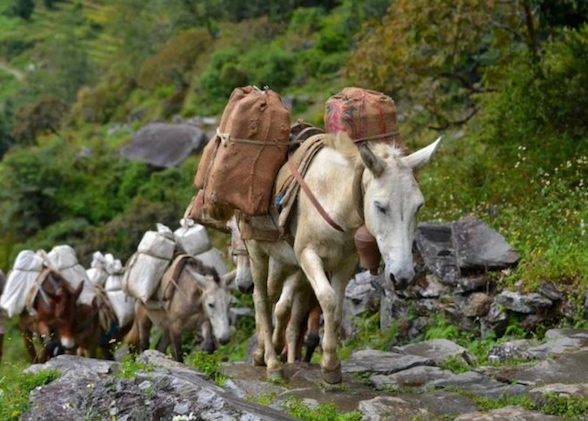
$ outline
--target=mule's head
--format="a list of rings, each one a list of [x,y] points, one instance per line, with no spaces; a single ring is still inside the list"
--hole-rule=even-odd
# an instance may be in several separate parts
[[[59,286],[55,292],[50,295],[54,303],[56,328],[59,334],[61,343],[65,349],[72,350],[75,346],[75,328],[77,321],[77,310],[76,312],[77,301],[83,289],[83,282],[81,282],[75,290],[66,284]]]
[[[231,336],[230,325],[230,306],[232,298],[231,294],[224,280],[215,279],[215,276],[200,274],[188,266],[187,269],[196,282],[202,287],[202,306],[211,324],[214,335],[220,344],[227,344],[230,340]]]
[[[424,203],[424,199],[415,176],[415,171],[427,164],[440,143],[440,138],[432,144],[407,156],[402,156],[400,151],[389,145],[375,145],[373,152],[367,145],[360,145],[360,152],[363,163],[368,171],[364,171],[363,180],[363,210],[366,227],[375,238],[385,263],[386,278],[394,284],[397,289],[404,289],[413,279],[415,274],[413,260],[412,248],[416,231],[417,215],[418,211]]]
[[[235,282],[240,292],[248,294],[252,294],[254,284],[251,272],[249,255],[244,241],[241,237],[235,215],[227,223],[231,233],[230,252],[234,263],[236,267],[236,274],[234,282]]]

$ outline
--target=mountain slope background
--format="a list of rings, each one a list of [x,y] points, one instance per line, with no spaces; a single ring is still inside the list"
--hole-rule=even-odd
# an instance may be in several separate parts
[[[511,4],[495,0],[342,0],[320,1],[155,0],[118,0],[70,1],[0,0],[0,269],[8,271],[20,249],[48,249],[66,243],[77,249],[81,263],[88,267],[93,251],[111,252],[124,262],[134,251],[143,233],[160,222],[174,228],[193,194],[192,179],[200,157],[193,155],[176,168],[162,169],[122,158],[117,152],[139,128],[150,122],[202,116],[219,116],[233,88],[246,85],[268,86],[283,96],[294,96],[293,119],[300,118],[321,126],[324,101],[347,85],[384,91],[396,100],[402,134],[408,146],[415,149],[443,134],[445,139],[433,163],[419,177],[427,203],[420,220],[452,220],[474,213],[504,235],[524,256],[515,272],[493,274],[505,284],[531,290],[541,281],[551,281],[577,291],[578,323],[582,323],[588,264],[586,247],[588,150],[588,26],[588,1],[525,0]],[[213,234],[216,245],[224,250],[227,239],[222,234]]]

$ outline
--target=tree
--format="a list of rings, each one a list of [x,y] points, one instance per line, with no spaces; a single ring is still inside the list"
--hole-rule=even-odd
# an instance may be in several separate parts
[[[37,144],[37,135],[48,133],[59,134],[59,130],[61,118],[67,113],[68,105],[51,95],[43,95],[35,102],[22,107],[15,113],[15,124],[11,134],[14,139],[21,144],[30,146]]]
[[[478,112],[476,96],[493,89],[493,72],[486,72],[491,67],[507,62],[521,49],[527,48],[536,54],[538,41],[536,31],[537,23],[535,13],[529,0],[518,2],[505,2],[498,0],[441,0],[434,2],[427,0],[394,0],[383,20],[368,22],[357,39],[357,45],[345,67],[345,75],[354,83],[386,92],[394,98],[401,98],[407,103],[404,109],[425,125],[438,129],[443,129],[464,123]]]
[[[0,104],[0,161],[6,152],[14,143],[14,139],[11,134],[12,126],[12,105],[10,101],[6,101]]]
[[[25,20],[30,20],[35,8],[35,4],[33,0],[13,0],[11,5],[9,6],[9,10],[12,15],[21,17]]]

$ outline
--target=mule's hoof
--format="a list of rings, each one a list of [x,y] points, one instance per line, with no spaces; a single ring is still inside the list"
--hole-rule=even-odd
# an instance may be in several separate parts
[[[327,383],[330,384],[338,384],[342,383],[342,374],[341,365],[340,363],[333,369],[327,369],[323,367],[321,368],[321,372],[323,380]]]
[[[281,367],[279,368],[274,369],[270,370],[267,370],[267,374],[266,375],[268,380],[271,381],[283,381],[284,379],[283,371]]]
[[[263,352],[258,352],[260,353],[255,352],[252,356],[252,361],[254,366],[264,366],[266,365],[264,356]]]

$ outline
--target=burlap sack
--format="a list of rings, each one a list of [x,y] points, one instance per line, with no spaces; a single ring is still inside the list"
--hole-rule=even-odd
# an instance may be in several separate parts
[[[343,131],[349,134],[356,143],[369,140],[378,140],[403,144],[398,127],[396,106],[393,100],[383,93],[355,87],[347,87],[337,94],[333,95],[326,101],[324,118],[326,131],[332,133]]]
[[[268,215],[276,173],[287,158],[287,154],[291,120],[289,110],[282,104],[280,96],[271,90],[261,90],[251,86],[234,89],[223,113],[217,134],[208,144],[195,178],[195,186],[204,190],[204,201],[211,214],[215,214],[213,208],[218,206],[241,210],[245,215]]]

